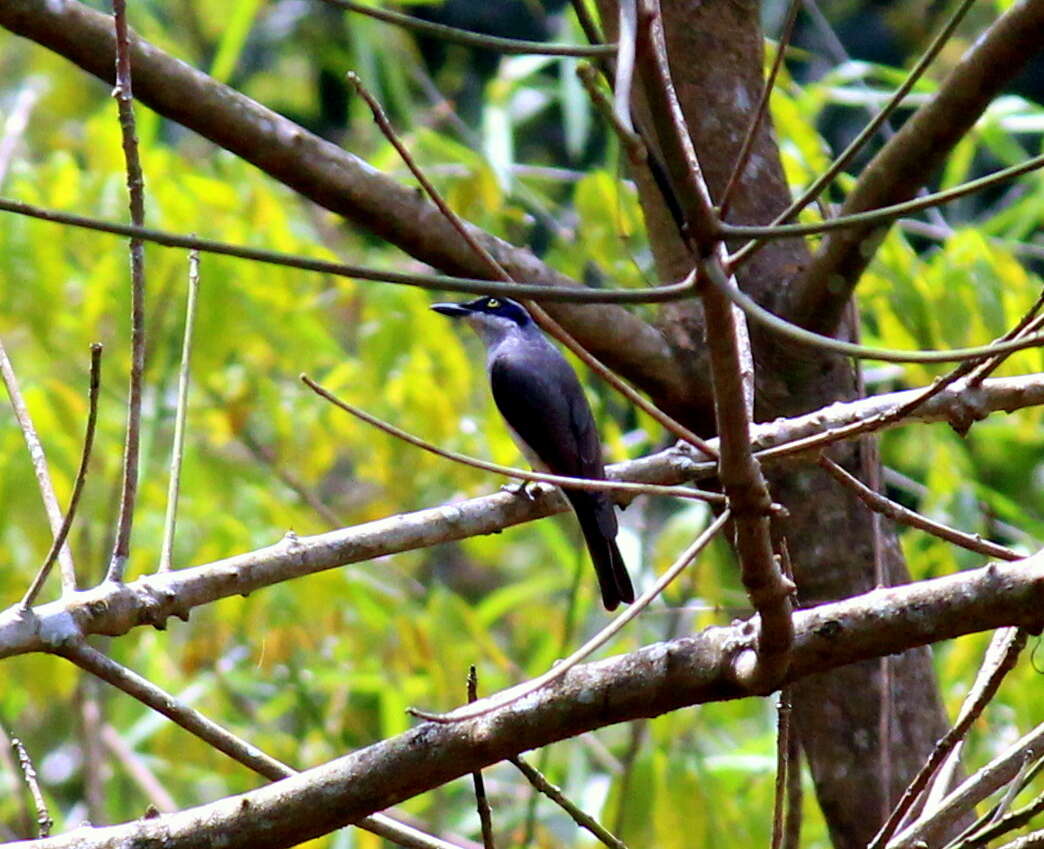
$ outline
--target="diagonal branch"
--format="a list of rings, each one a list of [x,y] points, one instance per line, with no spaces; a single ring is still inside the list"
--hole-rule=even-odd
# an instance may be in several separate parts
[[[380,7],[367,5],[349,0],[324,0],[329,4],[348,11],[364,15],[433,38],[508,55],[535,55],[605,57],[614,55],[617,49],[616,44],[570,45],[499,37],[433,22]]]
[[[57,539],[60,535],[63,522],[62,512],[57,500],[45,454],[22,395],[17,377],[2,341],[0,341],[0,377],[3,381],[14,413],[25,440],[53,536]],[[76,574],[71,552],[67,544],[63,543],[58,552],[63,593],[76,590]]]
[[[250,162],[310,200],[399,247],[416,258],[451,275],[488,278],[488,271],[432,203],[340,148],[313,135],[296,124],[178,60],[132,33],[130,41],[136,100]],[[686,384],[660,332],[622,309],[607,306],[576,308],[564,306],[551,309],[582,345],[614,370],[660,397],[682,405]],[[5,0],[0,5],[0,25],[53,50],[104,81],[113,83],[114,40],[109,19],[75,0]],[[514,279],[559,286],[577,286],[576,282],[546,266],[529,251],[509,244],[470,224],[469,229]]]
[[[295,770],[230,732],[181,700],[116,662],[84,641],[74,641],[63,647],[59,654],[79,667],[131,696],[231,758],[269,780],[276,781],[295,774]],[[460,849],[455,845],[423,833],[388,816],[376,814],[358,821],[359,826],[410,849]]]
[[[221,845],[227,849],[290,847],[513,755],[618,722],[659,715],[689,705],[740,698],[746,691],[735,683],[730,670],[736,653],[752,649],[753,633],[745,622],[733,626],[709,628],[700,633],[572,669],[559,683],[498,714],[452,725],[425,723],[399,735],[257,790],[169,815],[22,844],[19,849],[101,849],[160,843],[168,849]],[[978,631],[1016,624],[1038,631],[1044,623],[1044,551],[1013,564],[992,565],[942,578],[868,592],[858,597],[794,613],[795,640],[785,683],[847,664]]]
[[[113,552],[106,576],[108,580],[122,581],[129,554],[139,479],[143,377],[145,362],[145,327],[144,304],[146,283],[144,260],[144,244],[141,239],[132,238],[129,245],[131,274],[131,356],[121,498]],[[116,48],[114,97],[117,103],[125,163],[131,225],[144,227],[144,179],[140,160],[134,112],[128,26],[126,15],[126,0],[112,0]]]
[[[277,544],[204,565],[145,577],[124,585],[107,584],[25,612],[16,606],[0,613],[0,657],[58,648],[66,641],[87,633],[117,636],[143,624],[163,627],[170,616],[186,619],[192,608],[235,595],[244,595],[278,583],[336,567],[471,536],[490,533],[569,509],[563,497],[546,486],[533,487],[530,500],[505,492],[395,516],[310,537],[289,534]],[[944,421],[984,416],[988,410],[1009,410],[1044,404],[1044,374],[1023,378],[990,380],[966,396],[951,387],[918,408],[907,421]],[[800,417],[758,426],[753,433],[754,447],[762,449],[870,417],[883,416],[921,394],[921,390],[911,390],[835,406]],[[716,464],[696,461],[687,445],[607,468],[608,476],[646,482],[675,483],[716,474]]]
[[[1041,49],[1040,33],[1044,31],[1044,5],[1036,0],[1020,0],[1009,7],[988,31],[970,48],[928,103],[921,107],[867,165],[840,211],[843,216],[908,200],[923,186],[998,94]],[[793,287],[787,317],[806,328],[830,334],[836,329],[844,308],[861,275],[872,258],[885,230],[873,224],[833,233],[824,242],[805,275]]]
[[[706,339],[713,387],[716,429],[720,439],[720,479],[734,517],[735,542],[744,587],[761,620],[755,665],[736,670],[754,689],[773,684],[782,676],[793,634],[790,597],[795,585],[783,576],[772,552],[769,517],[772,500],[758,460],[753,455],[749,438],[753,406],[750,388],[753,376],[745,319],[716,286],[706,285],[707,276],[729,284],[724,268],[725,246],[718,238],[719,219],[715,212],[672,83],[663,35],[658,0],[641,0],[639,18],[639,62],[644,91],[650,105],[658,140],[672,171],[670,175],[683,210],[685,243],[704,283],[699,292],[706,318]]]
[[[91,360],[88,405],[89,409],[80,463],[74,483],[73,490],[68,507],[60,528],[55,535],[51,548],[44,562],[22,600],[21,605],[25,609],[31,606],[47,578],[55,560],[63,548],[76,513],[88,470],[94,439],[97,418],[100,381],[100,364],[103,347],[100,343],[92,343],[91,348]]]

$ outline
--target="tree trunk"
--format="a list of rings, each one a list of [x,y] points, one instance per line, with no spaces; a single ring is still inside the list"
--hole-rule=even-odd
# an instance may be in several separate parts
[[[866,846],[901,791],[947,728],[928,651],[920,649],[890,660],[890,739],[881,742],[882,663],[874,660],[804,680],[795,688],[794,718],[835,847],[844,849]],[[749,0],[663,0],[664,25],[673,80],[707,184],[717,202],[729,177],[737,152],[760,95],[763,77],[763,45],[757,4]],[[778,469],[769,475],[773,498],[788,509],[789,517],[774,524],[776,536],[786,538],[796,574],[800,605],[807,606],[864,592],[876,583],[873,525],[866,507],[813,464]],[[758,386],[756,417],[760,420],[801,413],[856,396],[856,375],[850,363],[839,357],[780,342],[757,327],[752,327]],[[670,403],[672,412],[693,428],[707,435],[714,418],[708,395],[710,381],[703,354],[703,322],[698,302],[686,301],[664,307],[659,325],[690,383],[689,404]],[[767,223],[790,202],[770,121],[765,121],[731,205],[730,221],[744,224]],[[799,239],[772,242],[738,272],[741,287],[769,307],[782,303],[789,283],[802,274],[810,255]],[[692,265],[656,187],[647,174],[635,174],[662,279],[680,280]],[[892,584],[910,580],[892,526],[882,522],[880,543],[885,575]],[[860,467],[857,445],[835,450],[834,459],[858,476]],[[608,31],[614,31],[615,5],[607,1],[602,8]],[[647,108],[638,96],[635,110],[640,117]]]

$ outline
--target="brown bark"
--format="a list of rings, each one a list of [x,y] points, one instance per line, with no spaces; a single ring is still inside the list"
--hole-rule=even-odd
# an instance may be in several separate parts
[[[863,847],[873,835],[887,807],[924,760],[946,726],[928,651],[917,649],[892,661],[893,735],[889,748],[892,788],[883,787],[879,734],[881,664],[872,661],[809,677],[794,688],[794,720],[816,784],[818,797],[836,847]],[[757,3],[750,0],[665,0],[663,14],[674,83],[712,196],[717,197],[726,182],[762,86],[763,55]],[[775,534],[787,537],[803,606],[865,592],[874,582],[874,542],[866,508],[811,463],[768,473],[773,497],[790,511],[789,519],[775,523]],[[757,417],[761,420],[804,412],[856,395],[855,373],[848,361],[801,347],[781,345],[758,327],[751,327],[757,365]],[[660,325],[691,385],[690,405],[673,411],[694,429],[709,427],[713,412],[706,398],[707,377],[701,312],[694,301],[665,305]],[[789,197],[769,120],[757,135],[750,160],[732,202],[731,222],[739,223],[768,222],[788,205]],[[810,260],[802,241],[772,242],[738,273],[740,286],[770,307],[780,303]],[[691,263],[652,180],[637,175],[644,208],[662,275],[678,280]],[[910,580],[892,528],[883,526],[885,568],[892,584]],[[835,458],[853,472],[858,468],[856,448],[841,449]],[[610,22],[616,15],[606,0],[602,16]]]
[[[231,88],[220,83],[131,33],[130,42],[136,100],[243,158],[311,200],[446,273],[488,279],[487,268],[435,206],[411,188],[366,165],[361,159],[318,137]],[[547,309],[590,351],[619,373],[666,397],[678,397],[682,381],[659,333],[625,309],[608,305],[548,304]],[[113,83],[115,47],[111,18],[73,0],[5,0],[0,3],[0,26],[49,48],[105,82]],[[547,266],[526,249],[515,247],[469,224],[475,236],[517,280],[563,286],[579,284]]]
[[[248,159],[313,200],[343,214],[441,269],[478,276],[482,273],[438,215],[411,191],[365,169],[356,159],[139,41],[134,48],[136,94],[154,108]],[[664,12],[673,77],[711,193],[721,192],[759,92],[763,65],[757,6],[752,0],[666,0]],[[796,690],[795,719],[837,847],[864,846],[886,797],[877,766],[878,664],[868,663],[808,678]],[[616,307],[564,309],[560,319],[583,343],[647,389],[657,401],[696,430],[709,434],[714,419],[705,359],[702,316],[693,302],[663,308],[659,334]],[[873,539],[864,506],[815,466],[796,466],[770,475],[773,494],[791,513],[775,530],[788,538],[803,603],[852,596],[873,584]],[[758,419],[807,411],[856,394],[853,371],[847,362],[799,348],[787,348],[753,328],[758,366]],[[8,0],[0,5],[0,24],[45,44],[107,80],[111,75],[113,53],[107,20],[70,0]],[[915,650],[896,661],[893,677],[896,714],[892,769],[896,786],[913,773],[942,729],[942,718],[927,652]],[[731,222],[766,223],[789,201],[769,123],[757,137],[752,158],[732,203]],[[783,302],[810,260],[802,242],[790,239],[769,245],[742,269],[740,284],[768,306]],[[689,260],[674,237],[674,225],[648,179],[638,176],[650,232],[663,278],[677,279],[689,270]],[[569,285],[524,251],[484,237],[497,255],[521,279]],[[884,552],[891,581],[907,580],[893,533],[886,525]],[[854,449],[846,448],[836,455],[850,470],[856,465]]]
[[[1027,61],[1041,50],[1041,34],[1044,30],[1044,5],[1036,0],[1022,0],[1013,4],[965,54],[929,102],[919,109],[863,170],[853,191],[847,197],[840,214],[851,214],[909,200],[941,166],[954,147],[968,133],[992,100],[1021,72]],[[806,275],[788,295],[787,315],[793,322],[825,334],[835,331],[848,299],[888,228],[877,226],[864,226],[831,233],[824,241]]]
[[[425,722],[403,733],[264,787],[168,815],[100,829],[78,829],[46,840],[10,845],[10,849],[117,849],[160,846],[172,849],[291,847],[516,754],[613,723],[651,717],[694,704],[744,697],[730,672],[736,653],[750,648],[753,635],[745,623],[703,630],[700,634],[651,645],[628,654],[574,667],[561,680],[494,714],[450,724]],[[794,652],[785,683],[794,682],[815,669],[835,668],[929,642],[1002,626],[1019,625],[1039,632],[1044,598],[1044,552],[1014,563],[996,565],[918,583],[902,590],[884,590],[796,614]]]

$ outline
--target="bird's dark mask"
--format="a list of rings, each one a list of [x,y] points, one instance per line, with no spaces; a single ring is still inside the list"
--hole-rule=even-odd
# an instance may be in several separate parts
[[[484,296],[465,303],[437,303],[432,305],[432,309],[446,316],[457,318],[465,318],[479,313],[509,319],[522,328],[531,322],[530,316],[522,306],[512,299],[495,296]]]

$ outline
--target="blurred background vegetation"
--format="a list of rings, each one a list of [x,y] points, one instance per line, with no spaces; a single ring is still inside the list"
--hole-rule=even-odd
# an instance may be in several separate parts
[[[304,390],[296,376],[304,370],[353,403],[446,447],[507,463],[520,461],[489,400],[479,348],[429,309],[424,292],[204,256],[175,564],[198,565],[275,542],[286,530],[309,534],[492,491],[501,480],[433,458],[349,419]],[[538,673],[606,622],[574,523],[567,515],[481,538],[338,569],[202,608],[164,632],[139,629],[104,649],[283,761],[304,768],[407,728],[407,706],[445,709],[463,701],[468,664],[476,664],[483,693]],[[646,285],[654,275],[639,210],[618,153],[575,78],[576,59],[495,56],[418,41],[406,32],[308,0],[150,1],[132,4],[132,25],[155,44],[407,181],[406,170],[342,80],[356,69],[458,213],[592,285]],[[45,446],[61,504],[67,503],[83,437],[90,342],[106,344],[99,436],[71,544],[83,587],[99,581],[110,555],[120,472],[128,358],[129,275],[125,243],[111,237],[7,215],[0,218],[0,330]],[[636,846],[767,845],[774,777],[774,702],[750,700],[690,710],[562,743],[535,758],[564,790]],[[132,766],[150,770],[175,805],[183,807],[256,786],[260,779],[120,694],[93,683],[58,658],[35,656],[5,660],[0,721],[33,755],[59,831],[88,818],[95,823],[132,819],[163,799],[134,776]],[[1041,293],[1044,181],[1032,174],[987,196],[972,197],[892,231],[859,289],[865,341],[899,348],[980,344],[1009,328]],[[413,269],[418,263],[315,207],[210,143],[138,107],[149,226],[243,244],[388,268]],[[772,107],[789,179],[797,190],[812,180],[901,78],[947,10],[942,2],[853,2],[823,4],[838,44],[814,17],[804,14]],[[2,195],[99,218],[126,220],[126,198],[118,126],[108,88],[41,48],[0,31],[0,120],[29,119],[0,177]],[[944,425],[905,427],[882,440],[890,494],[940,520],[1033,551],[1044,536],[1044,449],[1040,410],[989,418],[962,440]],[[142,482],[129,575],[153,571],[159,555],[188,265],[183,252],[147,246],[148,342]],[[19,599],[48,548],[50,535],[21,433],[6,406],[0,413],[0,544],[5,606]],[[1041,152],[1044,63],[1037,63],[961,144],[937,184],[943,188]],[[745,614],[745,599],[727,550],[718,547],[611,646],[615,653]],[[488,772],[496,828],[503,846],[588,845],[591,840],[505,766]],[[449,0],[441,7],[409,7],[417,14],[503,35],[583,41],[571,10],[560,2]],[[637,502],[622,515],[624,552],[638,583],[648,585],[707,518],[699,506]],[[979,763],[1042,717],[1036,668],[1024,663],[972,738],[969,759]],[[587,383],[611,461],[640,455],[665,444],[664,433],[596,382]],[[478,835],[470,782],[460,781],[403,806],[433,832]],[[977,635],[937,649],[944,698],[952,711],[966,692],[987,637]],[[909,531],[902,538],[914,578],[950,573],[982,559]],[[1007,1],[979,2],[914,95],[923,98]],[[0,837],[28,836],[20,777],[7,759],[0,766]],[[868,392],[923,385],[941,370],[867,365]],[[810,794],[802,845],[829,845]],[[376,845],[378,837],[349,829],[317,843],[339,847]],[[1000,374],[1043,370],[1040,351],[1013,355]],[[786,4],[765,2],[766,31],[775,33]],[[111,725],[130,753],[106,748],[100,727]]]

